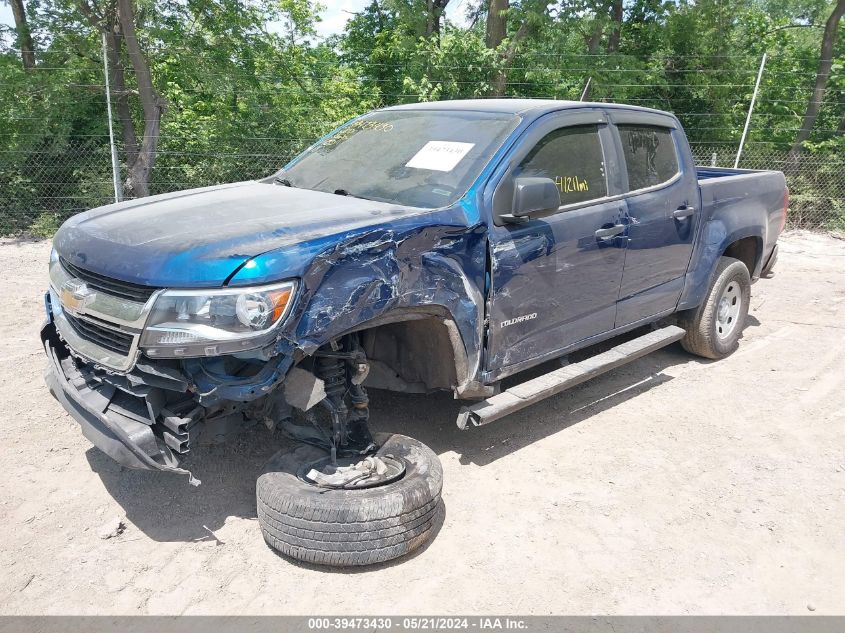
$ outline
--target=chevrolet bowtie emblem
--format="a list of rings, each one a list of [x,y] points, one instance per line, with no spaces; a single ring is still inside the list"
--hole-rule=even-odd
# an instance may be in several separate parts
[[[75,279],[69,279],[62,284],[60,289],[59,296],[63,308],[71,312],[77,312],[82,310],[96,299],[96,292],[92,290],[82,281]]]

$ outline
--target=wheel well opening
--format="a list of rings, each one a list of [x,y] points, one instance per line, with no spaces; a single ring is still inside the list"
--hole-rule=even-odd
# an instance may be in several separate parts
[[[370,365],[370,372],[364,386],[408,393],[426,393],[440,389],[451,390],[457,383],[457,378],[453,344],[449,330],[441,318],[425,317],[380,325],[360,332],[361,343]]]
[[[725,251],[723,255],[740,260],[746,265],[750,275],[753,275],[757,265],[760,254],[760,240],[756,237],[747,237],[738,240],[730,244]]]

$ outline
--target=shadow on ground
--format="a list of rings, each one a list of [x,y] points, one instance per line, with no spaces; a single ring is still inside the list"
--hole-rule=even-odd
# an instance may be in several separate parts
[[[286,442],[281,436],[273,435],[264,426],[256,427],[228,444],[196,448],[184,465],[203,482],[199,487],[190,486],[186,477],[167,473],[124,468],[93,447],[87,451],[86,456],[92,468],[99,476],[110,495],[122,506],[128,519],[154,541],[216,541],[214,534],[230,516],[256,518],[255,493],[255,482],[264,464]]]
[[[461,405],[448,394],[416,395],[371,390],[371,420],[374,431],[394,431],[417,438],[439,454],[454,451],[460,455],[460,463],[484,466],[548,436],[566,429],[600,412],[624,405],[626,401],[672,379],[662,371],[668,367],[689,362],[690,356],[675,344],[485,427],[457,430],[455,420]],[[291,444],[278,431],[274,433],[259,425],[227,444],[195,449],[185,464],[203,483],[198,487],[189,486],[186,478],[165,473],[132,470],[121,467],[93,447],[87,453],[88,461],[114,499],[123,507],[129,520],[154,541],[215,541],[214,532],[231,516],[255,519],[255,480],[272,454]],[[520,374],[520,380],[554,369],[560,364],[548,363],[527,374]],[[442,525],[442,513],[436,530]]]

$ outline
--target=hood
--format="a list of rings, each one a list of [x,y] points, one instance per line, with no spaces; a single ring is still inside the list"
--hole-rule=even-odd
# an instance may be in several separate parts
[[[427,210],[284,186],[267,181],[251,181],[165,194],[101,207],[75,216],[65,223],[54,238],[54,246],[60,255],[77,266],[106,276],[140,284],[164,287],[219,287],[245,262],[261,253],[295,244],[300,244],[422,213]]]

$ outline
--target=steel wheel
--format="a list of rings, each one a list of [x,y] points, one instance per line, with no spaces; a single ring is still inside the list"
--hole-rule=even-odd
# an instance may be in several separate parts
[[[733,333],[739,321],[739,317],[742,306],[742,296],[739,284],[735,281],[731,281],[724,288],[718,302],[716,317],[716,333],[719,338],[723,340],[729,338]]]
[[[746,319],[750,302],[751,278],[747,267],[743,262],[723,255],[717,264],[711,285],[706,298],[698,308],[680,313],[678,322],[687,332],[681,343],[686,350],[703,357],[713,359],[723,358],[736,350]]]

